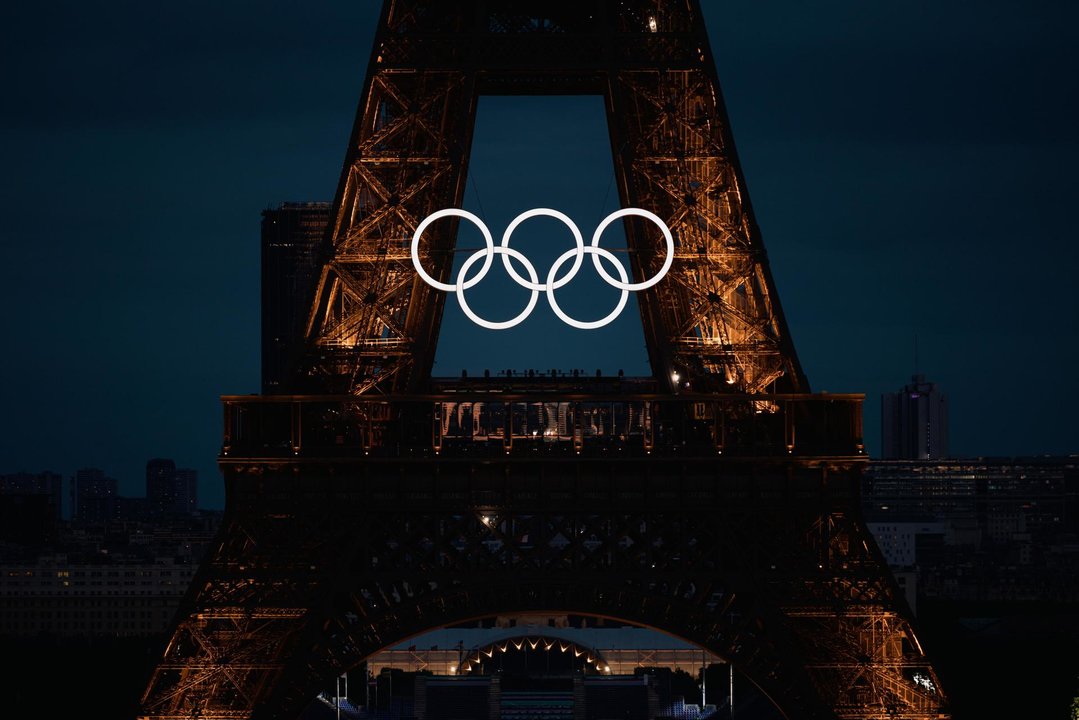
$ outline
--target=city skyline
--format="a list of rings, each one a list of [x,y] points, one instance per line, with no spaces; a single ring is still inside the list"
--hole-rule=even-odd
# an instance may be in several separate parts
[[[215,464],[221,427],[217,395],[259,391],[259,218],[262,210],[281,201],[329,200],[333,194],[377,15],[376,7],[266,5],[250,9],[61,6],[61,19],[49,25],[29,7],[16,10],[8,66],[18,68],[7,123],[7,195],[19,210],[4,228],[5,336],[13,339],[2,363],[8,386],[0,472],[55,470],[67,477],[81,467],[100,467],[131,494],[147,457],[175,457],[201,473],[200,497],[219,508],[223,493]],[[1079,360],[1077,301],[1067,282],[1078,271],[1067,214],[1077,183],[1067,170],[1076,159],[1076,10],[1051,4],[984,4],[977,15],[926,4],[893,11],[838,2],[815,10],[787,5],[784,12],[705,1],[713,47],[750,193],[800,359],[815,390],[865,392],[866,441],[879,449],[879,395],[899,387],[914,371],[914,336],[919,338],[922,371],[950,396],[952,455],[1007,455],[1077,452],[1074,423],[1062,409],[1079,388],[1069,368]],[[604,120],[596,98],[483,98],[465,207],[482,205],[495,228],[524,208],[552,197],[584,227],[610,204]],[[476,339],[447,306],[437,374],[456,375]],[[523,184],[519,168],[569,159],[579,165],[579,178],[560,178],[543,169]],[[561,360],[528,362],[527,358],[508,367],[594,367],[594,349]],[[628,374],[645,370],[638,340],[618,334]],[[499,128],[521,129],[560,145],[510,146]],[[1052,379],[1048,393],[1022,381]],[[559,329],[567,344],[581,336]]]

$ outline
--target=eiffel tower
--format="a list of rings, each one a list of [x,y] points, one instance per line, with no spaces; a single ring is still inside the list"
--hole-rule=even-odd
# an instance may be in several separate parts
[[[143,718],[294,718],[327,681],[391,644],[439,627],[497,615],[570,613],[631,622],[685,639],[730,662],[789,718],[948,718],[944,693],[911,625],[910,614],[859,514],[860,477],[864,462],[860,395],[811,394],[791,342],[737,159],[698,0],[385,0],[356,120],[326,234],[324,258],[288,394],[224,397],[224,437],[220,460],[228,496],[222,533],[196,576],[142,700]],[[519,377],[437,380],[430,374],[445,294],[421,280],[410,261],[411,240],[425,217],[461,205],[479,94],[601,94],[605,101],[620,204],[652,211],[672,230],[674,261],[664,280],[638,294],[652,378]],[[638,216],[623,219],[634,280],[655,276],[667,250],[658,228]],[[432,223],[417,245],[419,261],[434,280],[449,282],[459,217]],[[536,438],[535,427],[551,427],[552,413],[559,417],[556,436]]]

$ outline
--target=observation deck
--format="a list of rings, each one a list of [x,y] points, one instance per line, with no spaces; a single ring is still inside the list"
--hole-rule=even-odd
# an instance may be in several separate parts
[[[862,395],[829,393],[745,395],[683,392],[677,394],[656,392],[650,381],[624,378],[507,377],[434,381],[430,393],[405,395],[318,395],[224,396],[224,435],[220,461],[227,464],[254,460],[380,458],[574,458],[721,457],[751,459],[867,459],[862,438]]]

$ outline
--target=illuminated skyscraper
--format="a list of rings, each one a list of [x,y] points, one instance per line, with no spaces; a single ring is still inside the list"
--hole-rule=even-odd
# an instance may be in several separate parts
[[[923,375],[913,375],[911,383],[895,393],[886,393],[881,395],[882,421],[882,459],[940,459],[948,457],[947,399],[935,383],[927,382]]]

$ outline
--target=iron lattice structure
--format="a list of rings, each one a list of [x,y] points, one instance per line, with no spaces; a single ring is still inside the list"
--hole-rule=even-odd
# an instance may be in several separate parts
[[[218,545],[200,569],[143,698],[143,718],[293,718],[327,681],[385,647],[429,629],[494,615],[571,613],[621,619],[684,637],[732,663],[792,718],[947,718],[945,695],[914,633],[906,607],[860,517],[861,396],[809,395],[777,301],[734,151],[697,0],[491,1],[386,0],[327,236],[325,261],[306,331],[308,353],[296,361],[296,395],[226,397],[222,460],[227,492],[226,518]],[[678,253],[669,278],[639,297],[653,380],[528,378],[438,382],[429,378],[443,299],[415,276],[408,253],[413,230],[426,215],[461,202],[476,102],[478,93],[602,93],[606,101],[621,202],[655,211],[674,231]],[[661,263],[664,249],[650,227],[626,223],[634,276],[647,278]],[[447,221],[434,226],[420,249],[429,273],[447,279],[457,229]],[[694,393],[672,393],[670,371],[692,378]]]
[[[328,241],[331,260],[324,266],[308,328],[309,340],[317,349],[305,369],[340,392],[413,392],[423,387],[430,373],[444,296],[420,281],[410,263],[409,243],[418,224],[433,212],[462,203],[478,94],[597,94],[606,100],[615,171],[622,205],[650,209],[666,222],[676,238],[676,261],[666,280],[638,297],[654,376],[662,379],[677,369],[684,378],[737,392],[798,391],[807,389],[780,308],[738,164],[700,12],[695,2],[444,2],[402,0],[386,3],[359,113],[345,162]],[[635,277],[650,277],[667,255],[660,234],[647,222],[636,218],[625,225]],[[451,271],[456,225],[448,220],[426,232],[420,250],[425,269],[444,283]]]

